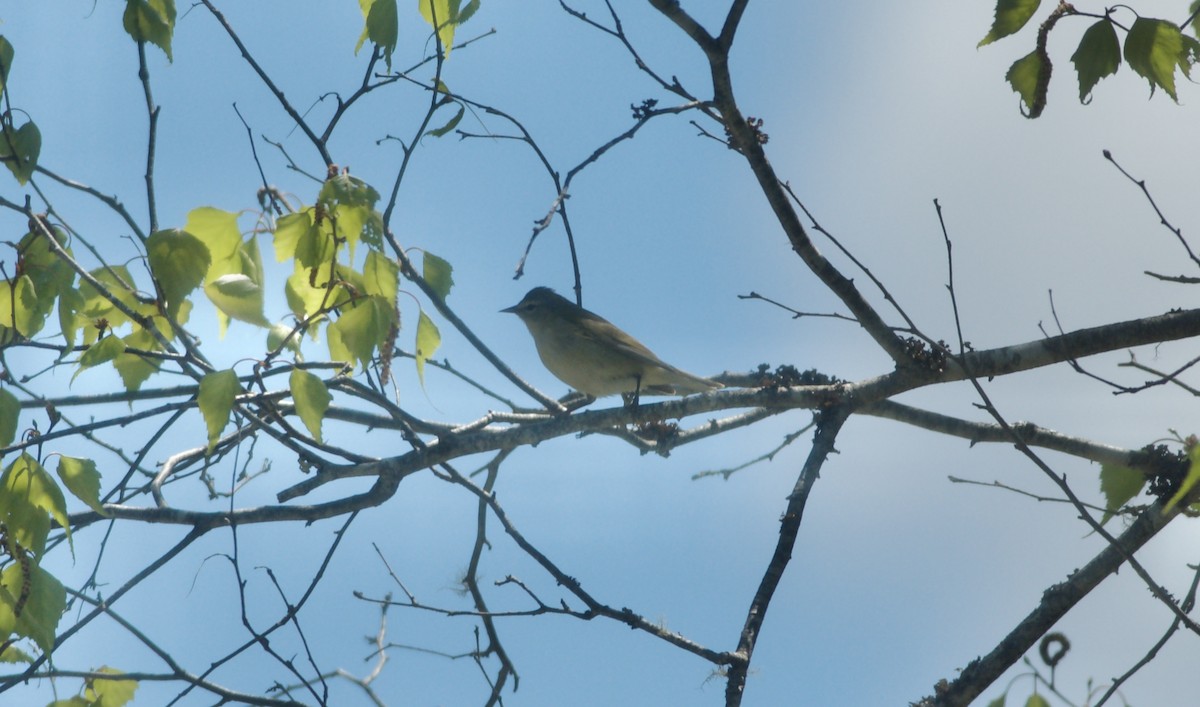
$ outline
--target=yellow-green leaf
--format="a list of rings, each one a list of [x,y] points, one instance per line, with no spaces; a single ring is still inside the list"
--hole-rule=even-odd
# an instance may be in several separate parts
[[[358,362],[365,369],[369,364],[376,350],[387,338],[395,321],[395,311],[389,302],[378,296],[363,298],[354,308],[343,309],[338,319],[327,327],[328,346],[333,360],[351,363]]]
[[[427,251],[423,255],[422,270],[422,276],[443,301],[447,297],[454,283],[452,277],[453,267],[445,260]]]
[[[1012,34],[1020,30],[1034,14],[1040,4],[1040,0],[997,0],[993,24],[987,35],[976,46],[980,47]]]
[[[1076,68],[1080,90],[1080,102],[1088,103],[1091,92],[1100,79],[1116,73],[1121,62],[1121,52],[1119,40],[1113,25],[1109,18],[1104,18],[1091,26],[1083,35],[1077,49],[1071,58]]]
[[[273,352],[284,346],[296,356],[297,360],[302,360],[300,345],[301,333],[293,333],[294,327],[283,322],[274,323],[268,332],[267,343],[267,350]]]
[[[13,329],[24,337],[30,337],[41,330],[45,318],[39,315],[39,305],[35,286],[29,277],[23,275],[15,280],[0,280],[0,327]]]
[[[20,185],[26,184],[35,170],[41,146],[41,136],[39,130],[32,120],[27,121],[19,128],[15,128],[11,123],[9,118],[5,117],[0,122],[0,158],[16,178]]]
[[[1100,488],[1106,499],[1106,509],[1100,524],[1105,524],[1122,506],[1141,492],[1146,482],[1145,476],[1140,472],[1125,466],[1114,464],[1102,464],[1100,476]]]
[[[277,262],[284,262],[295,257],[298,243],[314,229],[312,210],[311,207],[296,213],[287,214],[277,219],[273,240],[274,249]]]
[[[444,54],[448,57],[452,47],[455,31],[458,24],[458,8],[460,4],[459,0],[419,0],[419,7],[422,17],[435,29]]]
[[[1006,76],[1014,91],[1018,92],[1027,108],[1026,117],[1035,118],[1039,116],[1044,108],[1049,72],[1045,71],[1045,62],[1036,50],[1012,64]]]
[[[171,43],[176,16],[175,0],[128,0],[123,20],[124,28],[136,42],[149,42],[161,48],[169,59],[173,61]]]
[[[161,350],[162,346],[149,331],[138,329],[122,339],[126,347],[124,352],[120,354],[113,360],[113,364],[128,391],[136,391],[154,373],[159,370],[160,360],[139,353]],[[176,321],[181,325],[185,325],[191,308],[191,302],[184,299],[176,316]],[[162,317],[153,317],[151,321],[159,331],[171,336],[171,325]]]
[[[6,85],[7,79],[13,63],[15,52],[14,48],[8,40],[0,35],[0,94],[3,94]]]
[[[13,645],[9,645],[0,652],[0,663],[32,663],[33,657]]]
[[[6,389],[0,388],[0,447],[6,447],[14,441],[19,417],[20,405],[19,400]]]
[[[424,387],[424,365],[427,359],[432,357],[440,345],[440,333],[433,321],[421,310],[419,317],[416,336],[416,344],[415,361],[418,374],[422,387]]]
[[[231,369],[206,374],[200,382],[197,401],[206,424],[208,435],[208,453],[212,452],[223,430],[227,424],[236,397],[242,390],[235,372]]]
[[[136,680],[128,679],[122,680],[107,678],[87,678],[84,696],[89,702],[89,707],[122,707],[132,701],[139,684]],[[103,666],[94,672],[115,676],[124,675],[122,671],[107,666]]]
[[[1134,21],[1125,41],[1124,57],[1134,71],[1149,81],[1152,95],[1156,86],[1163,88],[1172,99],[1177,101],[1175,86],[1175,69],[1182,65],[1186,74],[1188,69],[1187,54],[1179,27],[1169,21],[1140,17]]]
[[[113,360],[119,355],[124,353],[126,347],[124,342],[121,338],[110,335],[92,345],[81,355],[76,372],[72,375],[72,381],[85,370]]]
[[[388,70],[391,71],[391,58],[398,42],[398,16],[396,0],[359,0],[365,22],[364,29],[355,48],[355,54],[359,51],[366,40],[370,39],[374,44],[384,50],[384,57]]]
[[[174,229],[155,232],[147,238],[146,247],[150,267],[167,300],[167,311],[173,316],[186,296],[203,282],[211,263],[211,258],[207,247],[200,239],[185,231]]]
[[[66,348],[70,349],[74,346],[79,329],[87,323],[87,319],[78,314],[85,304],[83,296],[77,289],[69,288],[61,293],[58,302],[58,311],[60,328],[66,344]]]
[[[91,508],[102,515],[106,515],[100,500],[100,475],[93,460],[70,457],[60,456],[56,473],[71,493]]]
[[[442,137],[456,127],[461,120],[464,114],[464,107],[460,104],[456,114],[441,127],[428,131],[428,135],[435,137]]]
[[[16,562],[7,567],[0,576],[0,635],[14,634],[31,638],[45,654],[53,650],[57,626],[66,606],[66,592],[61,583],[52,575],[36,564]]]
[[[61,490],[49,474],[36,459],[26,453],[22,453],[0,474],[0,517],[19,544],[40,556],[49,530],[49,517],[53,517],[70,537],[65,500]]]
[[[89,273],[103,290],[99,290],[86,281],[80,283],[80,292],[84,300],[83,306],[78,313],[87,319],[95,321],[102,318],[107,320],[108,330],[130,321],[129,317],[112,302],[113,298],[134,312],[147,308],[141,306],[132,290],[134,282],[127,268],[121,265],[96,268]],[[93,342],[99,334],[99,329],[89,327],[89,331],[85,331],[85,343]]]
[[[322,441],[321,431],[323,418],[328,408],[332,398],[323,381],[317,376],[301,369],[297,368],[290,373],[289,383],[296,411],[311,435],[318,442]]]
[[[32,230],[23,237],[16,248],[22,254],[20,273],[29,277],[34,286],[37,316],[43,320],[53,310],[55,303],[62,292],[69,290],[74,283],[75,272],[67,262],[56,254],[50,245],[51,239],[70,256],[71,250],[68,244],[68,237],[60,228],[52,225],[48,227],[49,234],[38,228]]]
[[[210,265],[206,281],[210,281],[229,273],[242,271],[239,256],[239,250],[242,244],[242,237],[237,224],[237,214],[212,207],[199,207],[189,212],[183,231],[191,234],[204,243],[210,253]]]
[[[232,273],[220,277],[205,285],[205,291],[210,300],[221,312],[230,318],[265,327],[270,326],[263,313],[263,293],[261,287],[248,274]]]
[[[396,297],[399,285],[399,267],[396,262],[382,253],[373,250],[368,253],[364,266],[363,275],[366,293],[372,295],[377,295],[394,302]]]

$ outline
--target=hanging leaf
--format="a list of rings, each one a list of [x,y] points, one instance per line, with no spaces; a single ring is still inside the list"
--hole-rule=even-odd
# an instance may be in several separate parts
[[[20,405],[19,400],[6,389],[0,388],[0,447],[6,447],[14,441],[19,417]]]
[[[355,48],[356,55],[367,38],[384,51],[384,57],[389,73],[391,69],[391,59],[398,42],[398,16],[396,0],[359,0],[365,23],[363,31]]]
[[[1036,50],[1013,63],[1006,75],[1006,77],[1014,91],[1018,92],[1027,109],[1024,113],[1028,118],[1035,118],[1039,116],[1045,107],[1047,87],[1049,76],[1043,57]]]
[[[231,369],[206,374],[200,382],[197,401],[206,424],[208,435],[207,453],[211,454],[221,434],[228,422],[236,396],[242,391],[235,372]]]
[[[1101,521],[1102,525],[1108,522],[1118,510],[1133,498],[1139,494],[1146,484],[1146,477],[1140,472],[1125,466],[1114,464],[1101,464],[1100,483],[1101,491],[1106,498],[1105,511]]]
[[[1185,74],[1189,71],[1183,37],[1178,26],[1168,21],[1141,17],[1135,20],[1125,40],[1124,56],[1131,68],[1149,82],[1152,96],[1156,87],[1161,87],[1173,100],[1178,101],[1175,86],[1175,69],[1182,66]]]
[[[147,238],[146,247],[150,268],[166,299],[167,311],[174,316],[187,295],[202,283],[211,264],[208,248],[196,237],[184,231],[174,229],[155,232]]]
[[[422,276],[426,281],[443,300],[447,298],[454,283],[452,276],[453,269],[450,263],[442,258],[426,251],[423,256],[422,269]]]
[[[15,128],[7,117],[0,121],[0,158],[16,178],[20,185],[25,185],[32,176],[35,170],[42,143],[40,131],[32,120],[27,121],[19,128]]]
[[[1119,40],[1112,22],[1105,18],[1092,25],[1083,35],[1076,51],[1071,58],[1076,68],[1080,90],[1080,101],[1085,104],[1089,102],[1091,92],[1100,79],[1116,73],[1121,63],[1121,50]]]
[[[173,61],[171,43],[176,16],[175,0],[128,0],[123,19],[124,29],[137,42],[149,42],[161,48],[169,59]]]
[[[1018,31],[1023,28],[1036,11],[1040,4],[1040,0],[997,0],[993,24],[987,35],[978,43],[977,47],[981,47]]]
[[[440,332],[432,320],[422,311],[420,314],[417,328],[415,361],[420,383],[424,388],[424,366],[426,361],[434,355],[440,345]]]
[[[100,474],[93,460],[64,456],[60,456],[56,473],[71,493],[99,514],[106,515],[100,499]]]
[[[301,369],[297,368],[290,373],[289,384],[296,410],[308,431],[318,442],[322,441],[321,431],[323,419],[332,398],[323,381],[315,375]]]

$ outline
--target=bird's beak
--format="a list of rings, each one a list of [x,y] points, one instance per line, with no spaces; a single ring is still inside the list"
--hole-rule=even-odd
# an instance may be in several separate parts
[[[499,310],[499,312],[504,313],[511,313],[516,314],[518,305],[513,305],[513,306]]]

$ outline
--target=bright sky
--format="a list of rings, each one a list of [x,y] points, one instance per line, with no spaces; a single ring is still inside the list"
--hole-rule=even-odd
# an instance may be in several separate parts
[[[992,19],[987,3],[921,0],[905,3],[751,3],[732,60],[742,110],[765,121],[770,159],[820,221],[879,276],[926,332],[953,341],[944,248],[932,200],[940,199],[954,247],[956,285],[966,336],[978,348],[1025,342],[1053,326],[1049,291],[1065,329],[1081,328],[1190,306],[1190,290],[1145,278],[1142,270],[1189,274],[1183,253],[1137,190],[1100,156],[1105,148],[1148,185],[1166,215],[1190,234],[1195,213],[1195,89],[1183,84],[1178,106],[1125,68],[1096,88],[1094,105],[1080,106],[1068,56],[1085,22],[1060,30],[1048,110],[1035,122],[1021,117],[1003,72],[1032,47],[1032,32],[976,50]],[[975,447],[886,421],[856,419],[848,425],[811,498],[798,545],[755,655],[746,704],[907,704],[993,646],[1039,599],[1043,590],[1089,560],[1102,545],[1066,506],[946,480],[950,475],[1052,495],[1043,475],[1004,445]],[[659,119],[576,178],[569,203],[588,307],[620,324],[673,364],[702,375],[787,363],[854,380],[892,369],[855,326],[826,319],[801,319],[738,296],[754,290],[805,311],[846,313],[791,252],[743,161],[678,118]],[[656,459],[605,436],[561,440],[516,452],[503,469],[498,495],[521,530],[602,601],[631,608],[715,649],[731,649],[777,536],[778,518],[807,449],[807,435],[773,460],[724,480],[690,480],[699,471],[737,465],[766,452],[809,420],[800,412]],[[560,227],[543,234],[520,281],[511,278],[533,223],[551,208],[554,187],[529,150],[511,140],[425,139],[404,185],[394,225],[403,243],[439,254],[456,267],[451,304],[505,360],[547,393],[566,391],[540,364],[520,322],[499,312],[537,284],[568,292],[572,274]],[[0,14],[17,54],[10,81],[14,102],[36,120],[43,134],[42,164],[119,196],[143,222],[144,113],[133,45],[120,29],[121,3],[13,3]],[[556,3],[485,2],[459,37],[497,33],[451,55],[444,79],[452,90],[517,116],[562,173],[629,126],[631,105],[662,96],[616,42],[566,15]],[[164,226],[181,226],[191,208],[253,209],[258,178],[234,102],[257,134],[284,141],[293,158],[319,173],[318,158],[201,7],[179,16],[172,63],[149,49],[160,124],[158,209]],[[371,543],[424,602],[466,606],[455,585],[468,557],[476,510],[470,500],[426,474],[406,479],[395,499],[356,522],[302,619],[323,666],[364,674],[378,612],[349,596],[394,591]],[[513,705],[723,704],[723,683],[704,662],[615,624],[543,617],[500,624],[522,680]],[[331,91],[349,92],[361,78],[365,58],[350,55],[362,25],[356,2],[223,2],[222,9],[295,106],[324,123]],[[241,640],[226,533],[216,533],[116,606],[197,673]],[[1179,392],[1117,397],[1063,367],[988,385],[1004,414],[1118,446],[1139,447],[1188,426]],[[1135,576],[1123,571],[1060,624],[1075,648],[1057,674],[1060,690],[1082,703],[1088,678],[1102,684],[1140,659],[1171,621]],[[426,97],[414,88],[395,88],[367,98],[332,147],[336,159],[385,192],[401,151],[384,135],[411,135]],[[487,690],[472,664],[397,649],[375,687],[392,704],[475,704]],[[338,525],[241,530],[243,568],[270,565],[295,601]],[[631,40],[657,71],[707,96],[703,56],[643,3],[617,3]],[[54,656],[59,667],[162,668],[111,624],[95,625]],[[472,421],[491,405],[448,377],[431,374],[424,394],[410,373],[400,380],[401,403],[441,420]],[[116,587],[181,536],[179,529],[118,525],[99,579]],[[470,622],[393,609],[390,640],[453,654],[473,648]],[[1179,637],[1123,691],[1136,704],[1183,705],[1170,680],[1194,661],[1195,644]],[[1141,559],[1180,597],[1195,559],[1195,530],[1182,520],[1147,547]],[[96,244],[116,246],[128,231],[110,214],[53,189],[57,207]],[[485,577],[519,576],[552,602],[561,594],[495,529]],[[517,393],[445,325],[441,356],[510,396]],[[968,419],[984,420],[966,386],[909,395],[904,401]],[[270,181],[310,202],[316,189],[260,141],[256,144]],[[213,676],[243,689],[266,690],[278,666],[256,656]],[[298,477],[293,461],[283,453],[238,503],[264,502]],[[412,65],[429,49],[416,11],[403,2],[397,68]],[[382,456],[405,451],[399,436],[345,429],[342,444]],[[259,352],[263,336],[236,323],[221,346],[229,364]],[[1083,495],[1098,501],[1097,466],[1050,455]],[[60,577],[87,577],[99,534],[81,533]],[[263,622],[278,615],[279,600],[262,570],[247,570]],[[1193,355],[1185,343],[1137,354],[1164,367]],[[473,133],[512,133],[503,120],[477,113],[459,126]],[[88,370],[70,387],[75,394],[104,390],[114,378]],[[1098,373],[1130,380],[1116,353],[1087,362]],[[1181,20],[1186,2],[1147,2],[1142,13]],[[900,321],[844,258],[834,258],[893,322]],[[683,1],[711,27],[727,3]],[[527,607],[517,591],[492,589],[494,609]],[[24,233],[22,220],[0,212],[5,241]],[[137,704],[155,704],[173,693],[146,683]],[[579,0],[575,6],[604,22],[604,3]],[[179,449],[203,442],[198,426],[172,442]],[[51,701],[47,685],[31,685],[21,699]],[[217,343],[216,325],[193,318],[201,338]],[[338,704],[366,704],[341,684]],[[407,324],[416,322],[416,306],[401,297]],[[1028,680],[1013,687],[1014,700],[1029,695]],[[0,194],[24,197],[5,177]]]

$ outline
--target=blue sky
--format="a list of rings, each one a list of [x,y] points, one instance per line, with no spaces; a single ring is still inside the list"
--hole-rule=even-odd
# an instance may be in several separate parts
[[[1061,31],[1048,112],[1035,122],[1021,118],[1003,72],[1032,46],[1031,32],[976,50],[992,19],[988,4],[922,0],[909,3],[751,3],[732,60],[742,111],[765,120],[769,158],[819,220],[879,276],[928,332],[953,340],[943,243],[931,200],[940,199],[954,245],[957,290],[967,338],[980,348],[1039,339],[1038,323],[1052,325],[1049,290],[1066,329],[1080,328],[1189,306],[1189,290],[1147,279],[1141,271],[1183,272],[1188,265],[1139,192],[1100,157],[1105,148],[1150,185],[1162,209],[1187,232],[1194,213],[1195,89],[1183,85],[1178,106],[1125,68],[1096,88],[1094,105],[1080,106],[1068,58],[1083,24]],[[755,655],[746,704],[906,704],[995,644],[1049,587],[1102,547],[1067,507],[946,480],[951,475],[1052,494],[1042,474],[1003,445],[975,446],[877,419],[850,422],[809,503],[799,543]],[[655,121],[576,179],[569,204],[582,261],[586,305],[626,328],[670,362],[703,375],[785,362],[854,380],[889,372],[888,361],[855,326],[826,319],[799,319],[736,296],[754,290],[806,311],[844,311],[791,252],[742,161],[677,117]],[[658,459],[603,436],[558,440],[516,452],[503,469],[498,496],[523,532],[603,601],[630,608],[717,649],[730,649],[775,542],[779,516],[807,449],[807,435],[775,459],[724,480],[691,481],[697,471],[736,465],[765,452],[809,420],[798,412]],[[456,267],[452,305],[503,358],[544,391],[566,392],[540,364],[520,322],[498,312],[536,284],[567,291],[572,283],[561,228],[544,233],[520,282],[511,278],[532,224],[550,208],[554,189],[530,152],[512,141],[425,139],[402,191],[394,225],[402,243],[442,255]],[[5,7],[0,28],[18,52],[10,82],[15,102],[36,120],[44,135],[43,165],[117,194],[143,222],[144,117],[133,46],[120,29],[120,4],[58,2]],[[564,172],[629,125],[629,105],[660,94],[617,43],[567,16],[556,4],[491,1],[460,33],[497,33],[452,55],[444,79],[451,89],[520,117],[558,170]],[[202,8],[179,16],[172,64],[150,49],[159,121],[159,214],[164,226],[181,226],[192,207],[253,208],[258,179],[234,101],[258,134],[284,141],[293,157],[319,173],[316,157]],[[304,618],[323,665],[364,673],[376,610],[349,597],[353,589],[376,597],[394,589],[370,546],[374,541],[420,599],[464,606],[455,589],[473,535],[474,504],[427,474],[407,479],[396,498],[356,521]],[[506,645],[522,677],[512,705],[723,704],[723,683],[705,663],[612,623],[545,617],[501,622]],[[350,54],[362,25],[356,2],[224,3],[223,10],[297,108],[327,116],[323,93],[353,89],[366,59]],[[231,588],[228,533],[216,533],[117,606],[198,671],[242,639]],[[1121,446],[1137,447],[1189,426],[1177,392],[1121,397],[1058,367],[988,384],[1005,415]],[[1137,661],[1171,620],[1132,573],[1122,572],[1062,622],[1075,648],[1059,671],[1059,687],[1082,702],[1085,681],[1105,682]],[[414,88],[370,95],[331,146],[336,158],[384,192],[400,156],[384,134],[410,135],[425,97]],[[486,692],[472,665],[396,649],[376,688],[392,704],[474,704]],[[243,566],[271,565],[294,599],[321,558],[337,524],[242,530]],[[643,3],[617,3],[627,31],[649,64],[705,96],[703,56]],[[400,372],[400,401],[422,415],[467,422],[494,406],[455,380],[431,373],[423,393],[411,372]],[[92,627],[55,656],[61,667],[161,668],[109,623]],[[100,579],[117,586],[181,535],[177,529],[118,526]],[[473,647],[469,622],[393,609],[391,640],[456,653]],[[1124,689],[1131,703],[1183,705],[1171,684],[1195,646],[1180,637]],[[1166,586],[1183,595],[1196,532],[1180,520],[1145,549],[1142,558]],[[128,230],[104,210],[55,190],[56,205],[96,244],[115,244]],[[484,576],[518,575],[551,599],[557,589],[494,528]],[[216,325],[197,315],[196,332],[232,364],[261,350],[262,334],[239,323],[218,343]],[[518,394],[445,325],[441,356],[511,396]],[[910,394],[902,401],[982,421],[965,386]],[[264,502],[296,479],[295,463],[275,449],[273,470],[245,490],[238,503]],[[315,189],[261,142],[257,146],[272,182],[310,202]],[[277,666],[258,656],[214,677],[247,690],[265,689]],[[383,457],[406,449],[397,436],[332,427],[343,444]],[[428,50],[423,24],[404,7],[396,66],[411,65]],[[1097,501],[1097,466],[1048,455],[1084,494]],[[250,570],[251,593],[265,617],[275,618],[279,602],[262,571]],[[58,568],[65,576],[87,576],[98,532],[77,537],[76,562]],[[76,394],[104,390],[114,377],[88,370],[69,387]],[[1163,367],[1192,355],[1177,343],[1138,356]],[[502,121],[479,113],[459,126],[473,132],[511,132]],[[179,505],[207,506],[199,484],[177,486]],[[1141,11],[1179,20],[1185,3],[1151,2]],[[683,2],[711,26],[726,4]],[[204,442],[198,424],[170,441],[178,449]],[[494,589],[494,607],[524,607],[519,594]],[[24,232],[21,219],[1,213],[7,241]],[[1112,377],[1124,353],[1088,362]],[[157,704],[168,691],[146,684],[138,704]],[[853,275],[891,321],[897,320],[859,272]],[[580,0],[577,7],[603,19],[603,3]],[[343,684],[338,704],[366,704]],[[49,702],[44,683],[21,694]],[[406,322],[415,322],[417,308],[402,297]],[[11,200],[22,194],[9,179],[0,189]],[[281,319],[287,308],[277,299],[267,317]]]

